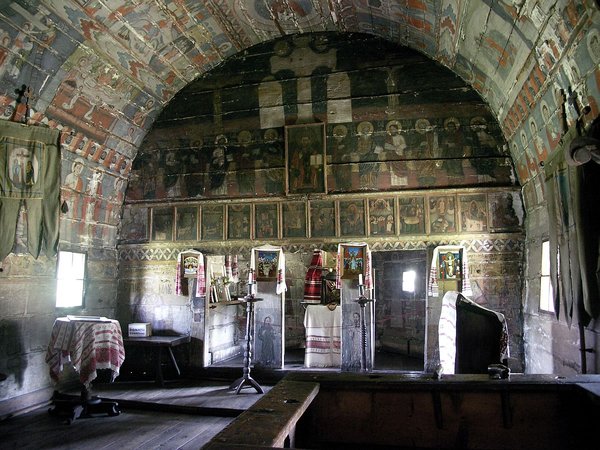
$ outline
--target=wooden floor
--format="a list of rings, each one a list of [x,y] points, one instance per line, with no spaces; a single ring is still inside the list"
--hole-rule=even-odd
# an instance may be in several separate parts
[[[229,382],[211,382],[195,383],[179,381],[167,383],[165,387],[159,388],[153,383],[116,383],[94,386],[93,394],[101,398],[115,400],[119,403],[120,414],[112,417],[105,415],[77,419],[70,425],[60,418],[50,414],[46,407],[0,422],[0,449],[113,449],[117,450],[142,449],[199,449],[223,428],[233,420],[235,416],[256,402],[262,395],[251,388],[245,388],[237,395],[228,389]],[[266,393],[271,386],[262,386]],[[210,408],[217,414],[212,416]]]
[[[118,402],[120,414],[116,416],[101,415],[96,417],[80,418],[69,425],[63,419],[49,414],[47,406],[28,413],[0,421],[0,449],[110,449],[119,450],[142,449],[199,449],[238,415],[262,397],[252,388],[244,388],[237,396],[229,388],[231,381],[222,381],[240,375],[241,361],[233,360],[221,365],[234,368],[218,381],[193,381],[187,380],[171,381],[161,388],[153,382],[131,382],[99,383],[93,386],[93,395]],[[377,353],[375,370],[407,371],[422,370],[423,362],[395,354]],[[304,370],[304,349],[286,352],[285,371]],[[269,380],[260,376],[259,382],[266,393],[271,387],[260,380]],[[75,391],[67,394],[77,395]]]

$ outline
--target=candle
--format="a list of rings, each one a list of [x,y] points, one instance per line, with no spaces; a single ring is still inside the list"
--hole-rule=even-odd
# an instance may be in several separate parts
[[[252,284],[253,283],[252,270],[249,271],[248,280],[248,284]]]
[[[359,274],[358,280],[358,284],[361,285],[363,284],[363,278],[362,274]]]

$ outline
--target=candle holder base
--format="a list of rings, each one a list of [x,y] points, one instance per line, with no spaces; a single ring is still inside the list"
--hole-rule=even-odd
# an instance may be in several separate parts
[[[252,387],[260,394],[264,393],[262,387],[250,376],[243,376],[238,379],[232,383],[229,389],[231,390],[235,390],[235,394],[239,394],[242,388],[247,387]]]

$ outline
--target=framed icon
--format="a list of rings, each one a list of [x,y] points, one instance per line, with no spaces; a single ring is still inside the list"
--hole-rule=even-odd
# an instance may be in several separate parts
[[[176,207],[176,240],[197,240],[198,212],[198,207]]]
[[[299,237],[306,237],[306,204],[303,202],[287,202],[282,204],[283,238]]]
[[[487,231],[488,227],[487,222],[488,222],[487,199],[485,194],[476,194],[472,195],[459,195],[460,221],[460,230],[463,232],[480,232]]]
[[[359,275],[362,275],[364,271],[365,259],[365,246],[342,245],[342,262],[340,265],[341,270],[340,277],[343,279],[359,279]]]
[[[310,201],[310,223],[311,237],[335,237],[335,202],[326,200]]]
[[[255,218],[254,222],[255,226],[255,230],[254,234],[256,239],[276,239],[279,235],[279,224],[278,203],[259,203],[255,205]]]
[[[387,236],[396,234],[395,199],[393,198],[368,199],[369,211],[369,236]]]
[[[365,236],[365,208],[363,200],[339,200],[339,208],[340,234],[343,236]]]
[[[251,204],[241,204],[239,205],[227,205],[227,239],[250,239],[250,220]]]
[[[425,234],[425,201],[423,196],[418,196],[414,197],[399,197],[399,232],[401,235],[420,234]]]
[[[277,280],[279,252],[275,251],[261,250],[256,250],[256,281],[266,281]]]
[[[207,205],[202,207],[201,221],[202,235],[202,240],[222,240],[224,233],[224,207],[221,205]]]
[[[449,233],[454,233],[457,231],[455,213],[455,196],[435,196],[429,198],[429,211],[430,233],[434,234]]]
[[[312,193],[326,193],[325,168],[325,125],[321,123],[312,124],[292,125],[285,128],[286,160],[287,194]]]
[[[169,241],[173,240],[174,210],[171,206],[168,208],[152,208],[152,241]]]

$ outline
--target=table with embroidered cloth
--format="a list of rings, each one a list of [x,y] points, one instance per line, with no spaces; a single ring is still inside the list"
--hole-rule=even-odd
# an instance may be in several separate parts
[[[57,383],[66,363],[71,364],[78,374],[82,387],[80,397],[60,393],[56,390],[53,396],[53,407],[48,411],[53,415],[65,418],[68,424],[80,417],[89,417],[98,414],[107,414],[111,416],[120,414],[117,402],[104,400],[91,396],[90,385],[97,377],[97,370],[106,369],[110,371],[112,382],[117,377],[125,356],[121,327],[118,321],[96,316],[68,316],[55,319],[46,356],[46,361],[49,366],[49,372],[52,379]]]
[[[306,339],[305,360],[304,365],[308,368],[341,367],[341,307],[332,305],[333,309],[326,305],[306,305],[306,309],[304,321]]]
[[[125,358],[125,354],[121,329],[118,321],[100,317],[80,318],[61,317],[55,320],[46,356],[46,361],[49,365],[50,375],[54,381],[58,381],[60,374],[64,370],[64,365],[70,363],[79,374],[80,382],[87,388],[96,377],[98,369],[109,369],[111,373],[111,382],[117,377],[121,366]]]

